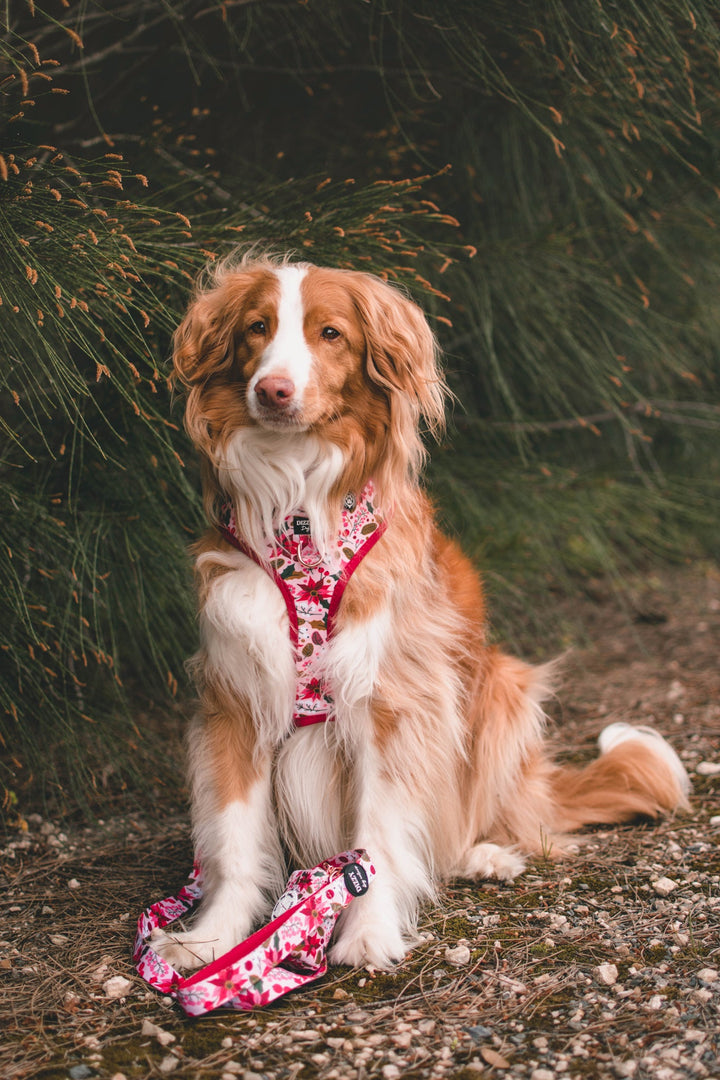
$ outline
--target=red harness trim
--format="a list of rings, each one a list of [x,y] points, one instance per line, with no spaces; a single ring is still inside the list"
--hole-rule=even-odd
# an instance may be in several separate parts
[[[303,557],[307,535],[296,535],[294,524],[302,514],[289,515],[269,546],[264,560],[238,536],[233,512],[229,506],[225,508],[227,523],[219,527],[225,539],[269,574],[281,592],[288,612],[290,637],[294,649],[297,673],[296,701],[293,719],[296,727],[302,727],[325,722],[334,718],[329,708],[318,707],[320,702],[331,708],[333,699],[324,679],[313,675],[308,669],[310,660],[314,667],[332,636],[339,607],[346,587],[353,573],[386,531],[387,522],[377,516],[373,505],[374,489],[371,481],[352,506],[343,508],[341,528],[336,539],[341,560],[332,567],[319,558],[308,564]],[[310,623],[314,631],[301,650],[300,621],[307,637]],[[302,602],[304,609],[301,614],[298,609]]]

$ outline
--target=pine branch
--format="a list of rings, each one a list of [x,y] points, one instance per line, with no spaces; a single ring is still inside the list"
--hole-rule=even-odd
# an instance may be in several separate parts
[[[647,400],[626,406],[624,413],[633,413],[651,419],[704,428],[708,430],[720,429],[720,406],[688,401]],[[555,431],[597,428],[601,424],[622,422],[625,414],[608,410],[587,415],[554,420],[514,421],[495,421],[465,416],[455,417],[454,424],[460,429],[484,426],[511,432],[537,432],[542,433]],[[695,411],[705,414],[704,416],[692,416]]]

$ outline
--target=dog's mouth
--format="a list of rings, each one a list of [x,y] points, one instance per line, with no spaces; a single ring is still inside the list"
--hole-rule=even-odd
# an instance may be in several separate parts
[[[267,429],[282,431],[293,430],[305,430],[308,426],[302,416],[301,410],[297,409],[290,411],[279,412],[269,409],[255,409],[254,418],[259,425]]]

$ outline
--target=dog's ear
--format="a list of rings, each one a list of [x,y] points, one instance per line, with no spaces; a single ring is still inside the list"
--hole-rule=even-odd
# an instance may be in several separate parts
[[[354,276],[354,301],[363,324],[366,342],[366,371],[371,382],[387,391],[391,400],[399,398],[411,408],[416,425],[422,416],[431,431],[440,432],[444,425],[444,408],[448,389],[439,366],[439,350],[434,336],[421,309],[396,288],[373,276],[359,273]]]
[[[228,369],[232,364],[235,326],[227,295],[227,289],[221,285],[208,291],[199,294],[191,304],[185,317],[175,332],[173,341],[174,349],[173,356],[175,379],[188,389],[205,382],[210,375]]]

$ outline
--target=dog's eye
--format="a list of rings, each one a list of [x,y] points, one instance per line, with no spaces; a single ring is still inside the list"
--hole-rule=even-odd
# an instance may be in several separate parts
[[[266,325],[263,321],[259,320],[250,325],[247,332],[252,335],[261,336],[265,336],[266,332]]]
[[[321,332],[321,336],[324,340],[331,341],[335,340],[341,336],[340,332],[335,328],[331,326],[325,326]]]

